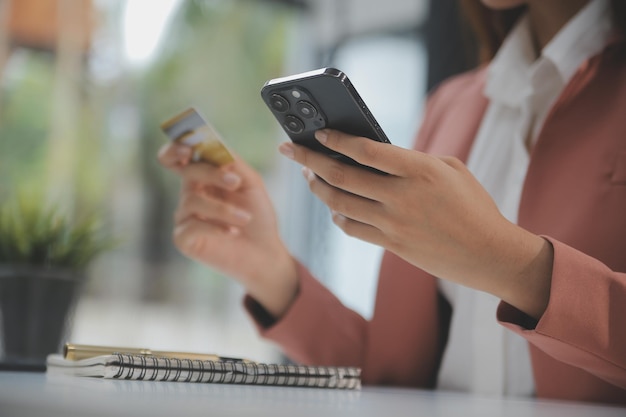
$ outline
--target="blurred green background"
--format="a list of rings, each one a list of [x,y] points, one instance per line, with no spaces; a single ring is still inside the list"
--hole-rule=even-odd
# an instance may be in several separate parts
[[[0,98],[0,171],[0,201],[10,198],[19,190],[45,191],[51,204],[59,204],[70,213],[99,210],[125,244],[123,250],[135,244],[147,261],[163,262],[174,255],[170,243],[171,216],[177,197],[177,180],[156,163],[156,154],[165,139],[159,128],[160,122],[193,104],[214,124],[234,150],[262,173],[271,168],[275,157],[276,125],[262,105],[258,92],[265,81],[281,73],[293,11],[283,6],[251,1],[196,1],[180,2],[160,32],[146,34],[163,38],[156,52],[139,64],[124,54],[124,37],[112,35],[130,12],[125,2],[92,3],[96,23],[91,28],[92,46],[88,52],[75,43],[76,50],[63,50],[62,39],[51,39],[48,47],[15,44],[8,57]],[[127,228],[116,226],[114,213],[117,200],[126,198],[134,190],[138,204],[127,208],[136,212],[142,224],[126,236]],[[144,2],[143,12],[147,19],[152,11],[149,2]],[[140,20],[129,23],[141,32]],[[141,241],[133,242],[140,230]]]
[[[190,262],[177,253],[171,241],[172,215],[178,198],[178,180],[157,163],[156,154],[166,138],[159,128],[162,121],[193,105],[218,128],[228,145],[264,175],[274,169],[279,129],[260,99],[259,91],[265,81],[282,74],[290,31],[298,11],[291,7],[259,1],[126,1],[50,0],[60,12],[52,23],[45,2],[24,0],[0,3],[2,58],[0,62],[0,203],[14,199],[18,194],[44,196],[43,204],[54,206],[70,217],[97,216],[108,233],[120,243],[92,265],[83,299],[110,306],[108,311],[142,304],[183,306],[199,296],[208,310],[200,315],[218,315],[228,322],[228,311],[233,308],[231,299],[240,296],[230,282],[211,270]],[[83,317],[103,315],[85,301]],[[134,341],[123,332],[116,335],[121,343]],[[37,33],[42,20],[52,28]],[[80,2],[83,12],[66,11]],[[77,40],[87,38],[87,44]]]
[[[348,305],[367,317],[372,311],[380,249],[349,238],[333,228],[327,209],[312,197],[295,164],[279,156],[276,147],[286,137],[260,98],[260,90],[266,80],[331,64],[345,70],[395,145],[410,146],[420,115],[425,86],[426,63],[422,34],[428,1],[395,0],[391,3],[365,0],[0,0],[0,205],[18,195],[44,196],[38,203],[51,206],[72,219],[96,217],[117,245],[92,263],[73,327],[72,340],[77,343],[141,346],[167,350],[203,350],[270,361],[279,357],[275,347],[260,339],[241,306],[243,289],[232,280],[179,254],[171,241],[172,217],[177,203],[179,183],[176,176],[160,167],[155,156],[166,139],[159,127],[164,120],[192,105],[219,130],[228,146],[261,172],[278,212],[281,231],[291,251]]]

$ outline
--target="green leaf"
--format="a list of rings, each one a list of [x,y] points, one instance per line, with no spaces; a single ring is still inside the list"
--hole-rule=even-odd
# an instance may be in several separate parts
[[[70,220],[67,216],[63,216],[56,207],[48,207],[41,198],[28,198],[22,194],[6,202],[0,206],[0,263],[11,264],[23,264],[50,267],[56,267],[76,269],[83,269],[96,257],[103,252],[115,246],[116,242],[105,234],[102,225],[95,215]]]

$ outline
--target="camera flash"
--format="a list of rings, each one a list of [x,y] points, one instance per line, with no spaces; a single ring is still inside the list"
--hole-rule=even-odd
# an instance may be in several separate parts
[[[293,97],[297,99],[301,97],[301,93],[299,91],[295,90],[293,90],[292,93],[291,93]]]

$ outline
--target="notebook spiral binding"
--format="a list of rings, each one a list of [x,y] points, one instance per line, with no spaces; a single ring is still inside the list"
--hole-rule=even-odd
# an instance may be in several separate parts
[[[135,380],[231,384],[247,384],[349,389],[359,389],[361,385],[360,377],[361,369],[353,367],[333,367],[252,363],[219,361],[206,361],[187,359],[165,358],[153,356],[122,354],[118,353],[112,356],[116,359],[107,364],[104,378]]]

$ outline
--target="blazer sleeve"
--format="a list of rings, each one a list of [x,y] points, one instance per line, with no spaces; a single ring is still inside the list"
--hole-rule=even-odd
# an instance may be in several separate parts
[[[626,274],[613,271],[599,261],[549,237],[544,237],[551,242],[554,248],[554,257],[550,297],[546,311],[537,323],[532,323],[528,316],[503,301],[498,308],[498,319],[504,326],[521,335],[536,347],[559,361],[584,370],[606,381],[622,388],[626,388]]]
[[[442,331],[439,300],[435,279],[389,252],[385,252],[381,266],[374,314],[370,322],[348,308],[303,267],[299,267],[300,288],[295,300],[281,319],[274,321],[255,300],[248,296],[244,300],[244,305],[254,321],[261,336],[278,344],[286,355],[297,362],[311,365],[354,366],[362,368],[362,379],[364,384],[407,386],[427,388],[433,387],[442,349]]]
[[[289,358],[299,363],[334,366],[362,366],[364,359],[364,351],[366,336],[366,320],[357,313],[346,307],[301,264],[298,267],[300,285],[298,294],[286,313],[280,320],[273,320],[251,296],[245,296],[244,305],[254,322],[261,336],[277,344]]]

